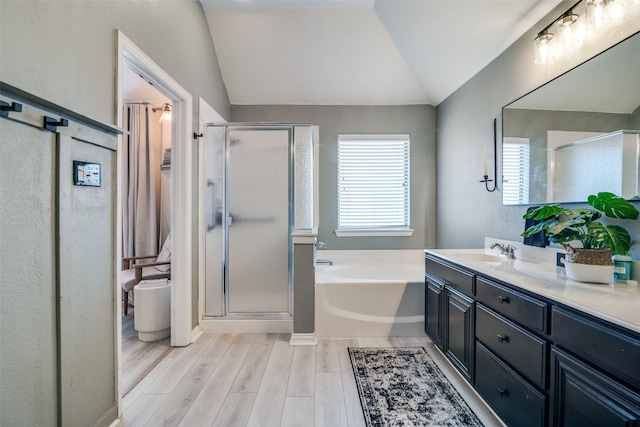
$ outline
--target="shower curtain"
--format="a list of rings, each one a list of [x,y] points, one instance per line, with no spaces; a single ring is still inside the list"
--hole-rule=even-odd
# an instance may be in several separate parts
[[[158,253],[159,243],[159,186],[160,181],[161,145],[159,141],[155,141],[150,128],[150,117],[149,106],[144,104],[132,104],[125,107],[126,127],[131,133],[124,138],[123,203],[123,257],[150,255]]]

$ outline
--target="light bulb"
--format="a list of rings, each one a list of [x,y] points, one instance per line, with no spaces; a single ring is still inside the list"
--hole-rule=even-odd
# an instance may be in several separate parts
[[[534,40],[534,46],[535,64],[544,64],[550,59],[551,49],[550,43],[554,36],[553,34],[548,32],[544,31],[537,36]]]
[[[576,32],[576,23],[579,17],[578,15],[574,14],[569,11],[562,17],[557,21],[558,37],[558,42],[559,47],[571,48],[577,43]]]
[[[610,3],[610,1],[604,0],[586,0],[587,29],[596,30],[601,28],[610,21],[610,18],[607,16],[605,7]]]
[[[172,115],[170,107],[168,103],[164,104],[163,112],[159,121],[162,123],[167,123],[171,122],[172,118]]]

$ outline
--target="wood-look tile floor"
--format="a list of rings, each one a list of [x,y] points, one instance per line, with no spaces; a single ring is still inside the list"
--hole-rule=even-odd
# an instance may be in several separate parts
[[[444,360],[442,355],[427,337],[376,339],[320,339],[317,346],[289,346],[290,334],[214,334],[206,333],[188,347],[175,348],[123,398],[123,412],[119,427],[154,426],[186,426],[190,427],[211,426],[254,426],[267,427],[288,426],[315,427],[365,426],[355,382],[347,350],[348,347],[372,347],[423,346],[436,362],[487,427],[502,425],[458,373]]]
[[[153,342],[143,342],[138,340],[138,335],[134,328],[134,308],[130,306],[128,315],[122,315],[122,394],[125,395],[141,380],[167,355],[172,351],[169,338]]]

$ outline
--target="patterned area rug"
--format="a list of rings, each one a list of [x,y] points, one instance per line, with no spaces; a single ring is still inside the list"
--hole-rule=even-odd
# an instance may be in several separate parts
[[[422,347],[417,348],[349,348],[349,353],[367,426],[483,426],[480,421]]]

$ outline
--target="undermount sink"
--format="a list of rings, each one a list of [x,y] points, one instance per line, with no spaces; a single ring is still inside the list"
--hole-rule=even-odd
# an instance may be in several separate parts
[[[484,262],[508,262],[508,258],[482,253],[461,252],[454,255],[458,257],[467,260],[471,261]]]
[[[511,259],[501,256],[476,252],[457,252],[455,256],[468,261],[481,262],[498,266],[496,263],[508,263],[510,268],[520,269],[540,264],[538,261],[520,258]]]

